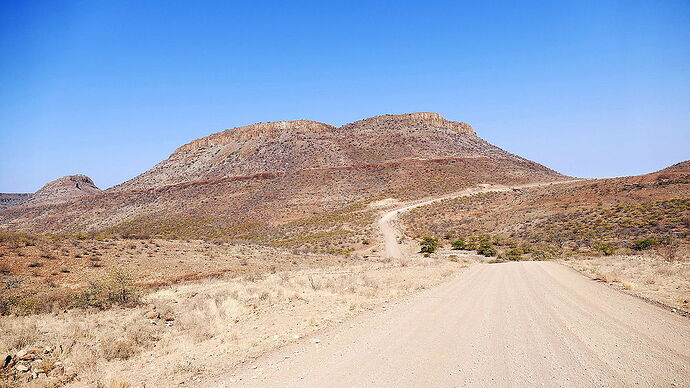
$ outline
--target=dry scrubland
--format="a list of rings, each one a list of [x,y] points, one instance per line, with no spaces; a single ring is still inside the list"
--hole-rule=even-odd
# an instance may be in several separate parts
[[[687,306],[688,262],[690,219],[690,165],[687,161],[655,174],[628,178],[595,180],[446,200],[407,213],[401,218],[410,237],[435,236],[446,246],[438,252],[404,261],[381,260],[378,244],[373,244],[375,220],[382,209],[395,204],[441,196],[481,184],[515,185],[568,179],[552,170],[501,150],[478,137],[468,124],[447,121],[433,112],[374,117],[336,128],[325,124],[303,121],[258,124],[218,133],[182,146],[167,159],[127,183],[105,190],[82,190],[87,177],[73,176],[55,180],[29,198],[1,195],[0,227],[4,230],[71,235],[0,234],[0,354],[10,356],[2,363],[0,385],[74,385],[79,386],[176,385],[220,374],[239,363],[371,307],[442,281],[476,258],[446,248],[462,236],[465,250],[475,250],[494,261],[567,258],[568,264],[592,276],[675,306]]]
[[[102,305],[98,308],[79,308],[28,315],[0,317],[0,354],[12,356],[11,366],[2,370],[2,385],[60,386],[66,384],[77,386],[177,385],[182,382],[193,382],[226,371],[232,367],[298,338],[312,334],[357,313],[437,283],[459,271],[467,265],[463,260],[431,260],[420,258],[402,261],[345,259],[333,256],[297,255],[271,248],[217,245],[196,241],[118,241],[100,242],[77,240],[84,246],[116,245],[112,252],[129,252],[128,245],[154,247],[194,259],[194,282],[171,277],[180,271],[156,260],[150,264],[160,269],[160,274],[145,265],[150,259],[146,250],[126,254],[130,265],[135,263],[147,281],[127,286],[132,298],[126,308],[115,303]],[[102,254],[103,267],[91,268],[89,258],[69,258],[76,263],[62,281],[74,284],[81,278],[83,284],[93,277],[89,272],[113,266],[118,259]],[[219,262],[230,267],[220,273],[211,270],[218,262],[202,267],[212,253],[220,257],[217,248],[232,252],[230,259]],[[72,242],[59,242],[72,247]]]
[[[341,256],[309,254],[296,254],[276,248],[198,240],[166,240],[108,239],[98,240],[88,239],[83,236],[40,236],[11,233],[0,233],[0,280],[4,286],[0,295],[0,314],[14,313],[19,315],[41,312],[55,312],[84,304],[91,305],[104,301],[89,299],[89,293],[96,292],[99,286],[106,286],[118,276],[139,289],[149,289],[185,281],[221,276],[225,274],[239,275],[328,266],[344,263],[349,260]],[[269,260],[278,256],[281,260]]]

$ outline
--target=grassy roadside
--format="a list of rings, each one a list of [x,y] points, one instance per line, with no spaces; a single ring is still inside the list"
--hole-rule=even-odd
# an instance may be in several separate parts
[[[222,277],[166,286],[143,297],[141,305],[127,308],[73,310],[65,313],[0,317],[0,354],[19,359],[3,376],[4,386],[18,386],[24,384],[33,372],[39,377],[31,382],[57,386],[69,383],[79,386],[175,385],[187,381],[197,381],[228,365],[238,364],[373,307],[438,283],[466,267],[467,263],[444,260],[415,260],[397,261],[385,260],[378,262],[362,262],[328,266]],[[17,365],[29,369],[26,373],[16,369]]]
[[[594,280],[606,283],[615,288],[653,302],[658,302],[663,305],[682,313],[690,311],[690,262],[683,260],[670,261],[659,255],[649,254],[639,255],[593,256],[561,259],[560,262],[580,272]]]

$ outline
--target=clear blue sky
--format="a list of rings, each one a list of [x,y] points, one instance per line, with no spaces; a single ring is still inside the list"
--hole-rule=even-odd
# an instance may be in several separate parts
[[[89,174],[102,189],[131,178],[164,159],[179,145],[219,130],[262,121],[310,119],[338,125],[373,115],[435,110],[451,120],[470,122],[482,137],[499,146],[570,175],[588,177],[622,176],[648,172],[690,158],[690,3],[686,1],[537,1],[533,2],[319,1],[216,1],[0,1],[0,192],[29,192],[62,175],[78,173]]]

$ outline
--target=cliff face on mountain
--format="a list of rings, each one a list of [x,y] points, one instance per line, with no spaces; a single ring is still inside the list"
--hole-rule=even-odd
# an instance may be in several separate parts
[[[156,232],[184,229],[182,235],[201,236],[210,235],[257,236],[274,228],[387,197],[405,200],[445,193],[479,183],[497,183],[506,184],[556,180],[564,177],[546,167],[509,153],[482,140],[469,124],[447,120],[435,113],[422,113],[376,116],[339,127],[307,120],[261,123],[222,131],[181,146],[167,158],[139,176],[105,191],[99,191],[88,178],[67,177],[49,184],[21,205],[0,211],[0,227],[34,231],[117,231],[142,230]]]

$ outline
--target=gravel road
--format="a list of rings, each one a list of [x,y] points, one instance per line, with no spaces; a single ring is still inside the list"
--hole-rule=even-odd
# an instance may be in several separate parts
[[[370,313],[363,314],[316,337],[306,338],[248,364],[219,381],[207,382],[208,386],[327,387],[400,386],[428,387],[475,386],[573,386],[690,386],[690,320],[588,279],[571,269],[553,262],[518,262],[475,265],[446,283]]]

